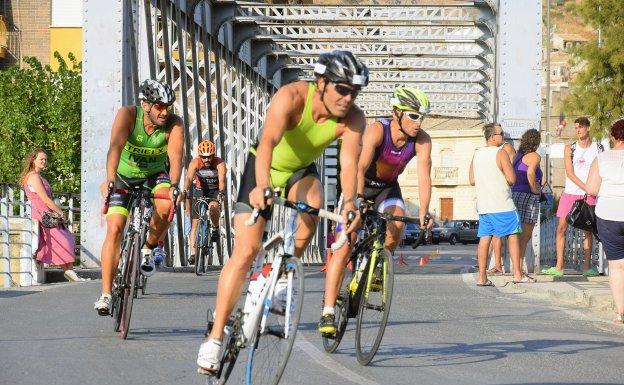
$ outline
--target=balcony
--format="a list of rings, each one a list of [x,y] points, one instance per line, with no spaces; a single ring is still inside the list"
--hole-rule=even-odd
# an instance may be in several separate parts
[[[435,186],[453,186],[458,185],[458,167],[434,167],[433,169],[432,184]]]

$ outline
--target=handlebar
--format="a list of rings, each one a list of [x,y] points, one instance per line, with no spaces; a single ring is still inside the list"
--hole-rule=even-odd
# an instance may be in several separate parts
[[[311,207],[306,202],[295,202],[287,200],[279,196],[280,188],[273,190],[267,187],[264,191],[264,195],[265,203],[272,195],[273,203],[305,213],[327,219],[339,223],[344,223],[341,215],[323,209]],[[343,246],[349,240],[347,235],[344,231],[339,239],[331,245],[332,250],[336,250]],[[254,208],[250,217],[245,222],[245,226],[251,226],[256,223],[257,220],[260,215],[260,209]],[[355,217],[355,213],[350,211],[348,214],[348,222],[352,221]]]

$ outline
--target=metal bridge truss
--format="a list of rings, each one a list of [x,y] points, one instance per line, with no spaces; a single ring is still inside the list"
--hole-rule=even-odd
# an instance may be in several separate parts
[[[500,116],[518,129],[529,119],[534,122],[534,89],[539,89],[539,69],[534,56],[524,61],[510,60],[519,48],[508,41],[525,40],[522,52],[539,51],[541,9],[538,0],[527,0],[521,4],[514,0],[487,0],[459,1],[450,5],[360,5],[354,6],[272,5],[248,2],[187,0],[119,0],[110,2],[84,0],[83,122],[82,213],[82,256],[87,265],[97,265],[103,234],[100,224],[98,186],[104,178],[105,148],[115,110],[122,104],[136,104],[137,86],[144,78],[152,77],[171,84],[179,97],[174,110],[184,119],[186,132],[185,161],[190,161],[197,142],[207,137],[215,142],[228,167],[228,194],[232,199],[226,203],[223,236],[231,248],[230,219],[233,215],[231,204],[237,195],[247,151],[261,128],[270,98],[277,87],[291,81],[312,76],[311,66],[319,53],[334,49],[350,49],[370,66],[372,80],[357,102],[370,117],[389,114],[387,99],[397,85],[414,85],[430,94],[434,113],[441,116],[492,119]],[[525,90],[508,80],[507,68],[517,68],[531,75],[522,79]],[[181,214],[178,214],[178,243],[182,244]],[[319,161],[321,173],[325,173],[324,158]],[[317,236],[313,245],[322,244]]]

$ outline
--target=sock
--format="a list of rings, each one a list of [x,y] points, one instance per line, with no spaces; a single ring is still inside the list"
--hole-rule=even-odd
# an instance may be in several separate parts
[[[324,306],[323,309],[322,314],[325,315],[329,314],[333,315],[335,314],[335,310],[334,307],[330,307]]]

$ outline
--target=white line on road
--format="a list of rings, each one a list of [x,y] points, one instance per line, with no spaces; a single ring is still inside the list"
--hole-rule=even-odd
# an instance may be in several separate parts
[[[319,364],[333,372],[337,375],[353,383],[361,385],[380,385],[380,384],[362,376],[342,365],[317,348],[303,336],[303,333],[298,333],[295,341],[295,345]]]

